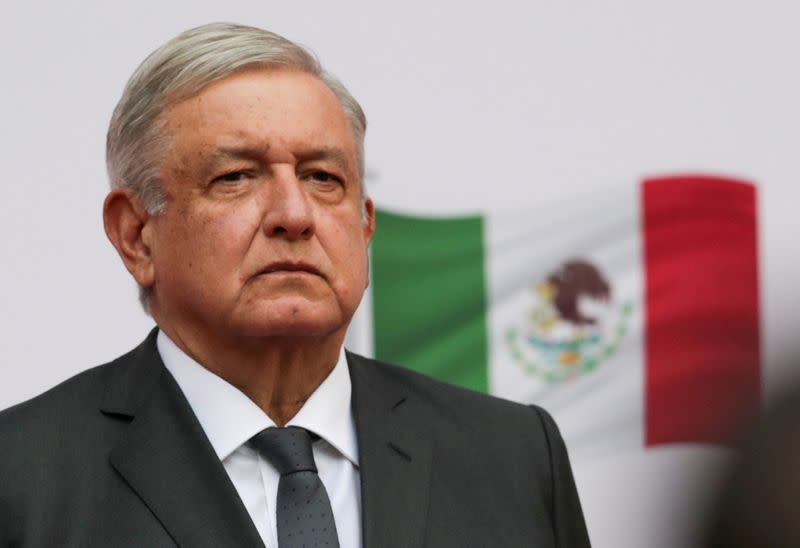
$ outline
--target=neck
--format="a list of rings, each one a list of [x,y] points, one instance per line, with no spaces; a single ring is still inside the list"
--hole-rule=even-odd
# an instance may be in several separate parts
[[[300,409],[308,398],[327,377],[336,365],[344,338],[345,328],[325,336],[305,337],[239,337],[234,339],[210,338],[206,334],[177,329],[167,325],[158,325],[182,351],[209,370],[234,386],[256,403],[278,426],[284,426]]]

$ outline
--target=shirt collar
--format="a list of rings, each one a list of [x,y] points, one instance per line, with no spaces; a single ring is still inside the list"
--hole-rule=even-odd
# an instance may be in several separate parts
[[[238,389],[220,377],[205,368],[182,351],[163,331],[159,331],[157,338],[157,348],[164,364],[177,382],[219,458],[223,460],[260,431],[276,424],[257,405]],[[302,427],[320,436],[357,467],[358,455],[354,420],[351,404],[352,385],[343,346],[336,364],[329,375],[311,395],[300,410],[286,425]]]

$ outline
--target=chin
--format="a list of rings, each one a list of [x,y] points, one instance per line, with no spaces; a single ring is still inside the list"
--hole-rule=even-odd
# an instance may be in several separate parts
[[[301,303],[281,302],[262,307],[258,310],[254,310],[242,317],[239,331],[247,336],[256,337],[266,337],[283,336],[287,337],[324,336],[346,328],[350,318],[342,314],[338,307],[324,306],[309,306],[309,303]]]

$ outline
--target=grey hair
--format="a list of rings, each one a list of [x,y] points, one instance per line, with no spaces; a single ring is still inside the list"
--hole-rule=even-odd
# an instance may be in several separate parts
[[[111,189],[128,189],[139,197],[145,210],[152,215],[162,214],[167,204],[161,180],[161,165],[169,146],[169,138],[162,115],[168,106],[193,96],[211,84],[244,69],[258,67],[299,70],[317,77],[333,92],[341,105],[351,126],[355,142],[362,198],[362,216],[364,216],[364,139],[366,128],[366,118],[362,108],[341,82],[323,69],[313,53],[281,36],[263,29],[230,23],[212,23],[185,31],[155,50],[138,67],[128,81],[112,116],[107,134],[106,160]],[[147,312],[150,292],[147,288],[140,288],[140,299]]]

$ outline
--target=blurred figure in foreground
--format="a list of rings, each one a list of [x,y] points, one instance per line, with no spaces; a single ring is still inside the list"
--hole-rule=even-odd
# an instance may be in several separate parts
[[[728,478],[720,492],[716,510],[713,514],[705,544],[709,548],[772,547],[800,547],[800,522],[796,505],[800,496],[800,438],[797,434],[800,429],[800,390],[796,389],[779,399],[762,420],[757,421],[739,457],[734,462]]]

